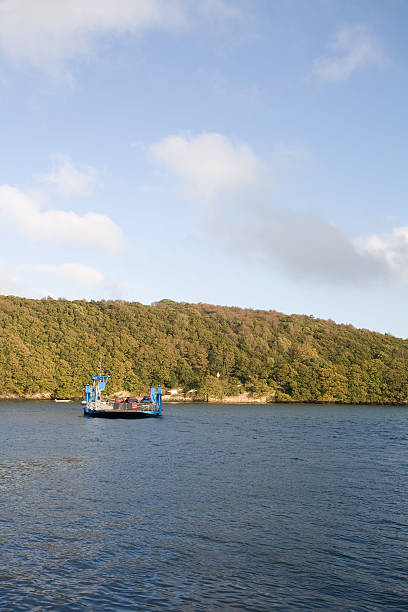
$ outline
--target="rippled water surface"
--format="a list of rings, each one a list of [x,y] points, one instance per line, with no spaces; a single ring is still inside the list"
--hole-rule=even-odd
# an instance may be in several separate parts
[[[166,407],[164,418],[130,421],[83,418],[80,404],[1,402],[0,467],[0,609],[5,610],[169,610],[180,611],[241,610],[408,610],[408,409],[386,407],[173,405]]]

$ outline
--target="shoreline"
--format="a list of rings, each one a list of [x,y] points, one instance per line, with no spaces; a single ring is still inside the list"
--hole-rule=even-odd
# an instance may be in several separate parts
[[[220,404],[231,405],[235,404],[248,405],[272,405],[276,404],[299,405],[331,405],[354,406],[393,406],[408,407],[408,401],[402,402],[381,401],[369,402],[349,402],[325,400],[277,400],[262,398],[238,398],[233,396],[221,398],[193,398],[176,397],[178,398],[163,397],[163,404]],[[52,395],[48,393],[42,394],[39,393],[31,395],[0,395],[0,401],[46,401],[58,403]],[[72,397],[68,398],[70,403],[82,402],[83,397]]]

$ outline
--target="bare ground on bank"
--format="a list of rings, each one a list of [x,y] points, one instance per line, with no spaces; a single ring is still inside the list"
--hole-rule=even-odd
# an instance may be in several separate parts
[[[235,396],[226,396],[221,398],[211,397],[194,397],[181,395],[163,396],[163,403],[173,404],[191,404],[198,403],[221,404],[252,404],[257,405],[286,404],[325,405],[329,404],[338,405],[371,405],[400,406],[408,406],[408,402],[373,401],[369,402],[346,402],[337,400],[329,399],[299,400],[288,398],[255,397],[249,393],[245,393]],[[7,394],[0,395],[0,401],[19,401],[23,400],[38,401],[53,401],[55,398],[53,394],[45,392],[44,393],[28,394],[19,395],[15,394]],[[70,400],[80,402],[82,397],[71,397]],[[121,392],[113,395],[120,398]],[[127,396],[130,392],[123,392]]]

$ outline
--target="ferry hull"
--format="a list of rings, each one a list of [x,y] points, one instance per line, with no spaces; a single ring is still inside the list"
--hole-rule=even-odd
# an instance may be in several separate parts
[[[90,411],[84,409],[84,416],[96,418],[110,418],[137,419],[146,418],[159,417],[162,415],[158,412],[154,411],[145,412],[141,411],[137,411],[113,410],[106,410],[108,411],[100,410],[88,410]]]

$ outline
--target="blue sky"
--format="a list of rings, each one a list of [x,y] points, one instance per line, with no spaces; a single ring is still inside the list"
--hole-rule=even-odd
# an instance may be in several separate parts
[[[307,314],[408,337],[406,305],[408,294],[407,125],[408,57],[405,28],[408,12],[406,0],[125,0],[72,0],[68,3],[45,0],[0,0],[0,108],[1,142],[0,187],[0,293],[24,296],[136,300],[145,303],[163,299],[223,304]]]

